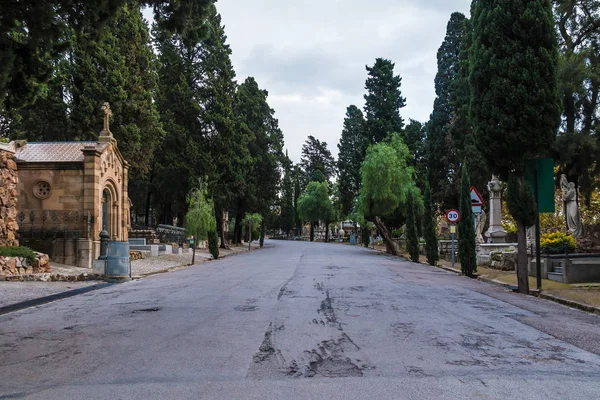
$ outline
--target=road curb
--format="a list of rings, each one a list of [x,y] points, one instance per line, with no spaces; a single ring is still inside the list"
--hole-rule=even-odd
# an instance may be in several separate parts
[[[582,303],[557,296],[541,293],[535,293],[534,296],[544,299],[553,301],[566,306],[582,310],[591,313],[600,314],[600,308],[599,308]]]
[[[58,293],[51,295],[29,300],[1,307],[0,308],[0,315],[3,315],[12,312],[32,307],[67,298],[114,285],[114,283],[101,283],[81,288]]]

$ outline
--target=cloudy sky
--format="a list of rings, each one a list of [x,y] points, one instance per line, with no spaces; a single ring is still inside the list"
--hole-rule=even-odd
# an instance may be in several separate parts
[[[363,107],[364,84],[366,77],[365,65],[372,65],[377,57],[389,58],[396,63],[395,73],[402,76],[402,91],[407,100],[407,106],[400,111],[406,121],[411,118],[424,122],[429,118],[434,98],[434,78],[436,71],[436,53],[445,35],[446,24],[452,12],[459,11],[468,16],[470,0],[254,0],[218,0],[217,7],[222,16],[229,42],[233,51],[232,61],[240,82],[248,76],[254,76],[260,87],[269,91],[269,103],[275,110],[285,137],[285,144],[293,161],[299,162],[302,144],[310,134],[328,143],[330,150],[336,155],[346,107],[352,104]]]

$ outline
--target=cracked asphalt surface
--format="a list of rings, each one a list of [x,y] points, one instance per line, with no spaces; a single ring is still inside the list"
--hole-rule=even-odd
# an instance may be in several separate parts
[[[511,293],[502,289],[427,266],[410,263],[362,248],[322,243],[269,241],[265,249],[138,281],[113,286],[49,304],[0,316],[0,399],[422,399],[567,399],[598,398],[600,391],[600,320],[597,316],[569,309],[548,301]]]

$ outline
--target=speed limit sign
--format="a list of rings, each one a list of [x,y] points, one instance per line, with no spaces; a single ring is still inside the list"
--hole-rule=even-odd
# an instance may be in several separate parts
[[[446,217],[448,222],[453,223],[457,223],[460,219],[460,212],[457,210],[453,209],[446,211]]]

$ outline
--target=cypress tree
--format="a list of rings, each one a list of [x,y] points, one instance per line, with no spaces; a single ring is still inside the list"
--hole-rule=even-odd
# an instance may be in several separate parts
[[[470,179],[466,162],[463,162],[462,169],[460,207],[460,212],[461,218],[458,225],[458,247],[462,273],[467,276],[471,276],[475,273],[477,269],[475,231],[470,192],[471,188]]]
[[[519,292],[525,293],[529,292],[526,247],[526,229],[529,218],[536,210],[524,182],[525,161],[546,155],[555,138],[560,119],[556,70],[558,57],[556,34],[551,0],[488,0],[474,2],[472,6],[473,40],[469,55],[469,79],[471,90],[470,112],[473,123],[477,145],[492,172],[509,181],[508,199],[520,206],[510,209],[518,228],[518,256],[517,269]]]
[[[338,147],[339,152],[337,165],[339,173],[339,186],[342,208],[342,214],[345,216],[350,213],[354,199],[359,194],[360,184],[360,165],[364,158],[366,150],[366,143],[364,135],[364,117],[362,111],[357,107],[352,105],[347,108],[344,126]]]
[[[404,121],[399,112],[406,104],[406,100],[402,95],[400,90],[402,78],[398,75],[394,75],[394,70],[395,64],[390,60],[381,58],[377,58],[374,65],[366,68],[368,72],[368,77],[365,84],[366,91],[364,108],[366,120],[366,128],[365,132],[368,143],[379,143],[391,133],[401,133],[404,127]]]
[[[435,210],[431,200],[431,190],[426,180],[425,186],[424,199],[424,227],[425,247],[427,260],[430,265],[435,266],[439,260],[438,241],[436,231],[435,214]]]
[[[419,262],[419,242],[417,233],[414,197],[413,198],[413,193],[409,193],[407,197],[406,208],[406,226],[405,237],[407,250],[409,253],[410,257],[413,262]]]
[[[427,125],[427,162],[431,187],[435,201],[440,203],[443,209],[457,207],[459,194],[456,185],[458,178],[458,149],[449,132],[455,110],[451,102],[452,87],[458,76],[459,55],[461,43],[466,35],[465,26],[466,17],[462,13],[454,12],[447,25],[446,36],[437,53],[437,59],[438,71],[435,78],[436,99],[434,101],[433,110]]]
[[[208,233],[208,245],[210,254],[212,255],[215,260],[219,258],[219,238],[216,229],[211,229]]]
[[[294,211],[295,221],[296,235],[298,236],[302,234],[302,228],[303,222],[298,210],[298,200],[301,194],[301,188],[300,177],[301,171],[298,165],[297,167],[296,165],[294,173]]]

